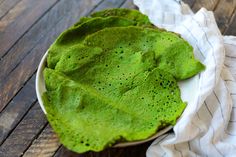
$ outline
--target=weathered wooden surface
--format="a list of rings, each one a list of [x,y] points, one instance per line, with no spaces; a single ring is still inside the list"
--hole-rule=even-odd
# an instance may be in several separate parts
[[[93,12],[107,8],[115,8],[119,7],[126,8],[138,8],[133,5],[132,0],[0,0],[0,157],[13,157],[17,156],[32,157],[47,157],[51,156],[60,157],[107,157],[144,157],[147,149],[151,142],[132,147],[122,148],[110,148],[98,153],[91,152],[83,154],[77,154],[68,150],[60,144],[58,138],[52,130],[39,106],[37,102],[35,91],[35,73],[40,60],[42,56],[51,44],[61,32],[73,24],[82,16],[87,16]],[[195,12],[202,7],[214,11],[215,17],[222,34],[232,35],[236,35],[236,0],[184,0]]]

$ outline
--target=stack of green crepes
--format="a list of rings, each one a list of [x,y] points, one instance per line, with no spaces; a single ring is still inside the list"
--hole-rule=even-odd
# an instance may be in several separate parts
[[[151,24],[146,16],[135,10],[123,9],[111,9],[94,13],[88,18],[83,18],[73,26],[61,34],[49,49],[47,59],[47,67],[44,71],[44,77],[47,91],[43,94],[44,105],[46,109],[48,119],[54,130],[58,135],[62,144],[74,151],[82,153],[88,151],[100,151],[107,147],[122,141],[136,141],[146,139],[158,132],[158,130],[170,125],[174,125],[177,119],[182,113],[186,105],[181,99],[177,81],[189,78],[203,70],[204,66],[194,58],[193,49],[188,43],[177,34],[156,28]]]

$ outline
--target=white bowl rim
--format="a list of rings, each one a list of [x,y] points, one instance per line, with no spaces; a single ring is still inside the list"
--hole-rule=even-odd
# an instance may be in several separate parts
[[[36,93],[38,100],[40,106],[44,113],[45,115],[46,113],[46,111],[43,104],[42,95],[46,90],[44,81],[43,76],[43,71],[45,67],[46,63],[46,58],[48,54],[48,51],[46,51],[46,52],[42,58],[38,67],[38,69],[36,75],[36,80],[35,85],[36,89]],[[155,134],[148,138],[144,140],[137,141],[125,142],[118,143],[112,146],[115,147],[123,147],[132,146],[140,144],[153,140],[158,137],[164,134],[173,128],[174,127],[170,125],[170,126],[165,127],[164,129],[160,130]]]

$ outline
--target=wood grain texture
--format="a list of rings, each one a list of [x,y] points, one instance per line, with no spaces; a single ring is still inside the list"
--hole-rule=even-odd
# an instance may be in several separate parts
[[[24,154],[23,157],[51,157],[59,147],[60,145],[59,141],[56,135],[50,126],[51,125],[47,125],[46,127],[37,139],[35,139],[33,143],[29,148]]]
[[[1,3],[0,1],[0,19],[5,15],[7,14],[10,9],[11,11],[11,7],[12,8],[20,1],[22,0],[6,0],[8,1],[4,1]]]
[[[30,51],[27,55],[27,56],[22,59],[19,65],[5,78],[4,83],[0,84],[0,97],[0,113],[2,110],[15,95],[18,91],[19,89],[23,87],[25,83],[28,79],[36,70],[41,58],[48,48],[53,42],[60,33],[67,28],[76,22],[80,17],[85,15],[97,5],[100,0],[87,0],[79,1],[75,0],[65,1],[72,4],[69,11],[62,17],[58,17],[61,19],[55,24],[53,24],[53,28],[51,25],[51,29],[46,32],[47,35],[43,36],[38,42]],[[83,7],[80,9],[78,8]]]
[[[132,9],[136,9],[138,8],[134,5],[133,0],[127,0],[122,4],[121,8],[128,8]]]
[[[99,11],[104,9],[113,8],[118,8],[126,1],[124,0],[104,0],[101,4],[94,9],[93,12]]]
[[[0,146],[2,143],[10,133],[16,126],[21,120],[31,107],[36,101],[35,86],[35,75],[33,75],[33,76],[26,84],[17,94],[5,109],[1,112],[0,117]]]
[[[38,103],[37,102],[29,112],[9,136],[3,143],[0,147],[0,156],[3,157],[17,157],[23,155],[24,151],[29,147],[32,142],[42,130],[46,124],[48,122],[47,121],[44,114],[41,109]]]
[[[70,11],[73,6],[73,5],[78,7],[79,11],[76,11],[74,8],[75,13],[73,14],[79,14],[84,15],[82,11],[79,7],[79,6],[88,5],[88,4],[81,2],[79,3],[75,1],[71,1],[69,4],[67,0],[62,0],[59,2],[50,10],[44,16],[40,18],[40,20],[36,22],[34,26],[27,31],[27,33],[22,36],[22,37],[9,51],[0,61],[0,85],[3,84],[4,80],[9,74],[22,60],[38,43],[39,45],[39,40],[47,36],[48,32],[50,32],[59,21],[63,20],[61,17],[69,16],[70,18],[71,11]],[[97,4],[98,0],[92,0],[90,6],[91,4],[91,8],[87,7],[88,11]],[[74,21],[78,20],[78,16],[76,17],[75,15]],[[73,23],[68,23],[67,26],[68,27]],[[84,13],[87,14],[87,12]]]
[[[217,22],[219,28],[221,32],[225,32],[224,31],[228,24],[234,11],[236,7],[236,0],[220,0],[214,11],[215,18]]]
[[[200,8],[204,7],[209,10],[214,10],[214,9],[220,0],[196,0],[193,5],[192,8],[194,12],[198,11]]]
[[[48,9],[55,4],[58,0],[22,0],[12,9],[8,12],[8,14],[1,19],[0,24],[0,37],[1,35],[0,42],[0,57],[4,56],[13,44],[31,27]]]
[[[190,6],[191,9],[193,6],[196,1],[197,0],[183,0],[183,2],[184,2]]]
[[[226,29],[225,30],[224,34],[227,35],[232,35],[236,36],[236,9],[235,9],[230,21]]]

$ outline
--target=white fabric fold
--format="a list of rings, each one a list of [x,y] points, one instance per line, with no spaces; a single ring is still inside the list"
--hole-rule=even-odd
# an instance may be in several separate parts
[[[185,110],[174,127],[172,133],[165,134],[157,138],[152,144],[147,151],[147,157],[160,157],[165,156],[178,157],[194,157],[198,156],[215,157],[236,157],[236,68],[236,37],[230,36],[222,36],[217,26],[213,13],[203,8],[194,14],[186,4],[173,0],[134,0],[134,3],[138,6],[140,11],[148,16],[151,22],[157,26],[178,33],[194,47],[194,51],[195,57],[199,59],[206,67],[204,71],[190,79],[179,83],[181,89],[182,99],[189,102]]]

